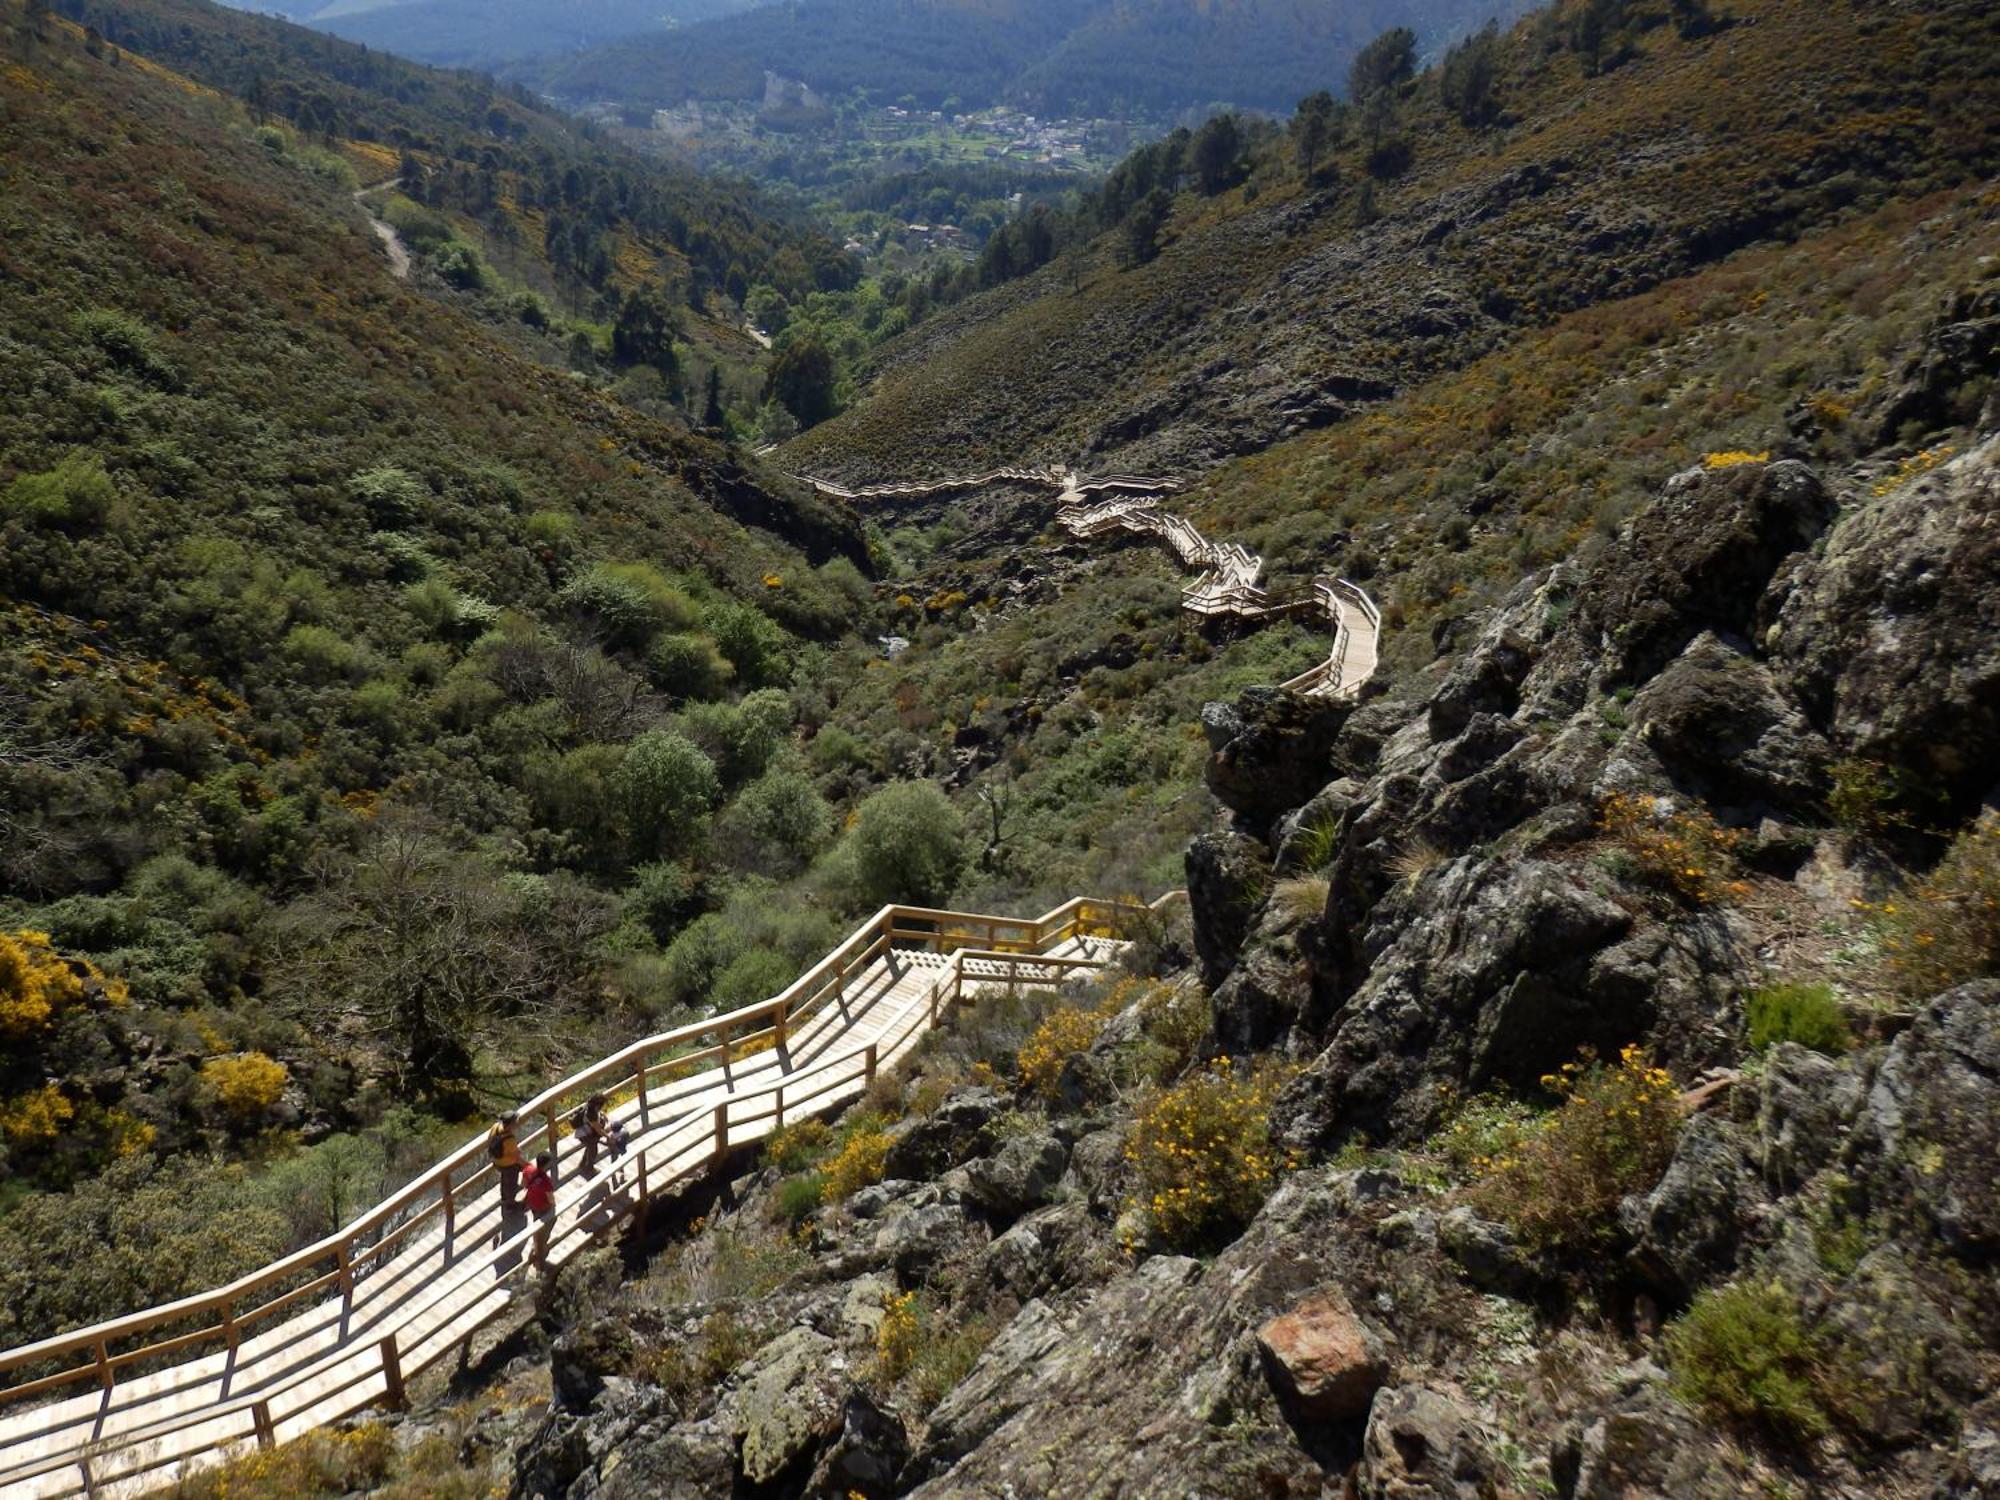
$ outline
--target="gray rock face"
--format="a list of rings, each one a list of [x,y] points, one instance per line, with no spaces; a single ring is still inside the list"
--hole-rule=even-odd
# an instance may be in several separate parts
[[[1632,725],[1641,742],[1656,756],[1677,786],[1719,806],[1760,806],[1809,813],[1821,805],[1830,784],[1831,748],[1808,722],[1802,710],[1783,693],[1767,667],[1706,631],[1637,694],[1630,707]]]
[[[1630,914],[1581,884],[1575,869],[1534,860],[1460,862],[1423,886],[1418,910],[1383,905],[1374,920],[1396,935],[1375,959],[1366,982],[1346,1004],[1327,1049],[1282,1093],[1273,1117],[1287,1143],[1309,1147],[1355,1126],[1376,1138],[1428,1129],[1437,1108],[1436,1080],[1448,1079],[1477,1088],[1496,1081],[1529,1087],[1588,1043],[1607,1053],[1642,1034],[1653,1018],[1651,997],[1593,974],[1592,959],[1630,929]]]
[[[1634,1244],[1628,1258],[1636,1269],[1677,1300],[1689,1297],[1696,1288],[1729,1275],[1757,1233],[1767,1205],[1749,1147],[1736,1127],[1713,1113],[1696,1116],[1682,1132],[1666,1172],[1650,1192],[1624,1200],[1619,1213],[1621,1227]]]
[[[743,1477],[756,1486],[771,1483],[841,1429],[843,1406],[838,1394],[844,1365],[832,1340],[807,1327],[791,1329],[770,1342],[740,1370],[733,1400],[733,1430],[740,1440],[740,1466]]]
[[[899,1122],[891,1131],[891,1144],[885,1158],[885,1170],[889,1178],[927,1180],[991,1148],[990,1121],[1008,1107],[1008,1101],[991,1088],[963,1088],[952,1093],[935,1111]]]
[[[1331,779],[1331,749],[1353,706],[1346,701],[1304,698],[1262,686],[1245,692],[1228,715],[1203,713],[1213,751],[1205,773],[1209,787],[1219,799],[1262,834],[1279,816],[1303,804]]]
[[[1186,863],[1194,942],[1205,982],[1212,986],[1220,982],[1236,960],[1270,884],[1270,858],[1264,845],[1259,840],[1231,831],[1200,835],[1189,844]]]
[[[1479,1217],[1471,1207],[1463,1205],[1452,1208],[1434,1222],[1438,1245],[1457,1264],[1472,1285],[1488,1292],[1519,1297],[1532,1291],[1538,1279],[1533,1263],[1507,1226]]]
[[[1922,346],[1909,358],[1883,399],[1870,413],[1878,446],[1892,443],[1906,426],[1932,430],[1940,427],[1972,423],[1980,417],[1980,397],[1985,396],[1990,413],[2000,369],[2000,290],[1990,286],[1978,290],[1957,292],[1948,298],[1924,336]],[[1995,412],[1980,424],[1993,427]]]
[[[1490,1454],[1470,1412],[1446,1395],[1420,1386],[1382,1389],[1376,1396],[1368,1417],[1361,1462],[1355,1476],[1355,1494],[1365,1500],[1496,1500],[1502,1492],[1501,1472]]]
[[[1759,1086],[1756,1127],[1761,1169],[1768,1190],[1781,1193],[1794,1192],[1839,1156],[1848,1125],[1860,1103],[1864,1086],[1855,1069],[1789,1041],[1770,1048]]]
[[[1969,808],[1991,786],[2000,757],[2000,437],[1991,439],[1929,474],[1848,512],[1830,534],[1824,553],[1798,569],[1770,640],[1811,718],[1844,754],[1922,768],[1943,780],[1960,808]]]
[[[1982,1390],[1977,1364],[1956,1324],[1923,1289],[1903,1254],[1891,1244],[1869,1252],[1828,1307],[1827,1324],[1844,1348],[1847,1380],[1843,1384],[1843,1419],[1875,1442],[1889,1447],[1912,1443],[1946,1419],[1955,1404],[1976,1397]]]
[[[1986,980],[1961,986],[1932,1000],[1919,1011],[1913,1025],[1891,1045],[1863,1101],[1848,1152],[1857,1172],[1866,1173],[1894,1206],[1930,1226],[1951,1254],[1972,1264],[1991,1265],[2000,1248],[2000,1090],[2000,981]]]
[[[1626,1500],[1639,1496],[1685,1496],[1692,1500],[1733,1500],[1753,1485],[1750,1476],[1696,1426],[1687,1409],[1666,1394],[1659,1370],[1642,1365],[1643,1373],[1607,1412],[1570,1423],[1559,1438],[1550,1457],[1551,1477],[1560,1500]]]
[[[909,1456],[909,1440],[902,1419],[863,1390],[850,1391],[843,1408],[839,1437],[820,1459],[802,1493],[831,1500],[848,1500],[856,1493],[868,1498],[893,1493],[896,1477]]]
[[[1068,1155],[1061,1142],[1052,1135],[1039,1133],[1008,1138],[996,1155],[971,1162],[967,1169],[967,1194],[975,1203],[1006,1222],[1047,1201],[1064,1173]]]
[[[1654,675],[1704,629],[1740,635],[1748,632],[1764,587],[1788,555],[1810,545],[1833,518],[1834,505],[1818,475],[1802,463],[1785,461],[1685,472],[1668,481],[1659,499],[1641,511],[1589,570],[1578,593],[1572,631],[1578,642],[1599,652],[1598,681],[1604,685],[1642,682]]]

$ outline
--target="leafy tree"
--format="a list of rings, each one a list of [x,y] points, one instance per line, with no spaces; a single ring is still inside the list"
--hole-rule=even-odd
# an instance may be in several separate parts
[[[1172,200],[1163,189],[1154,188],[1135,204],[1124,220],[1124,245],[1128,264],[1143,264],[1155,259],[1159,252],[1159,235],[1171,214]]]
[[[705,400],[701,424],[712,431],[721,431],[726,421],[722,397],[722,382],[719,366],[711,366],[707,375]]]
[[[1439,89],[1442,102],[1456,113],[1462,124],[1469,128],[1477,128],[1492,122],[1499,112],[1497,85],[1499,66],[1499,43],[1497,26],[1490,22],[1486,27],[1449,50],[1439,71]]]
[[[832,416],[837,409],[835,392],[837,373],[834,355],[816,331],[810,331],[788,341],[774,358],[767,373],[764,390],[765,398],[779,402],[802,426],[808,428]]]
[[[966,853],[966,833],[960,814],[937,785],[924,781],[895,782],[870,796],[858,809],[853,835],[858,894],[870,905],[900,902],[939,906],[950,897],[962,871]]]
[[[671,731],[653,730],[633,740],[615,778],[616,792],[628,823],[630,842],[636,856],[657,859],[679,851],[690,843],[721,796],[721,785],[714,761],[687,737]]]
[[[30,1195],[0,1219],[0,1344],[12,1347],[123,1312],[201,1292],[235,1278],[282,1254],[289,1240],[286,1216],[247,1194],[240,1168],[186,1157],[169,1163],[135,1154],[66,1192]]]
[[[672,387],[678,382],[679,364],[673,345],[678,331],[673,320],[672,305],[659,285],[650,283],[625,294],[612,329],[612,352],[615,360],[622,365],[639,365],[657,369]]]
[[[1365,105],[1379,95],[1392,91],[1412,77],[1416,53],[1416,37],[1408,27],[1396,27],[1384,32],[1361,49],[1350,66],[1348,96],[1355,105]]]
[[[1199,189],[1204,196],[1213,196],[1240,181],[1243,174],[1243,138],[1238,118],[1231,113],[1212,116],[1194,135],[1190,152],[1191,162]]]
[[[1336,104],[1330,92],[1322,90],[1300,101],[1290,125],[1295,155],[1301,171],[1309,179],[1313,177],[1320,158],[1333,142]]]

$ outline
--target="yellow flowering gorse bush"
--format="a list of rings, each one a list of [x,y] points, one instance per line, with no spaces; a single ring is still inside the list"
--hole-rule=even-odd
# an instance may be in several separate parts
[[[1270,1140],[1270,1104],[1293,1070],[1273,1063],[1249,1068],[1219,1056],[1204,1070],[1172,1086],[1155,1091],[1141,1104],[1124,1153],[1138,1184],[1136,1206],[1160,1238],[1181,1249],[1202,1246],[1250,1220],[1284,1171],[1296,1163]]]
[[[1583,1248],[1608,1232],[1620,1199],[1655,1182],[1671,1158],[1682,1120],[1676,1082],[1635,1044],[1626,1046],[1614,1066],[1599,1066],[1589,1054],[1540,1080],[1545,1088],[1564,1097],[1562,1106],[1525,1131],[1499,1144],[1499,1154],[1470,1162],[1479,1179],[1466,1196],[1477,1212],[1512,1226],[1533,1249]]]
[[[1931,873],[1896,896],[1880,903],[1854,903],[1876,920],[1898,989],[1919,1000],[1968,980],[2000,972],[2000,817],[1989,812],[1958,835]]]
[[[201,1070],[202,1081],[225,1112],[240,1120],[251,1119],[263,1114],[278,1102],[290,1077],[285,1065],[260,1052],[252,1051],[235,1056],[209,1059]]]
[[[17,1038],[27,1037],[47,1027],[61,1012],[83,1002],[87,978],[102,983],[105,995],[113,1004],[125,1003],[126,989],[122,981],[106,978],[88,961],[61,958],[46,932],[22,930],[0,934],[0,1037]]]
[[[1747,893],[1748,885],[1736,876],[1735,854],[1741,835],[1723,827],[1700,805],[1677,806],[1665,799],[1620,793],[1607,797],[1600,807],[1599,826],[1631,855],[1643,879],[1690,905],[1706,905]]]
[[[841,1148],[824,1167],[823,1202],[831,1204],[845,1199],[861,1188],[882,1180],[886,1169],[886,1157],[891,1141],[885,1130],[863,1128],[848,1134]]]

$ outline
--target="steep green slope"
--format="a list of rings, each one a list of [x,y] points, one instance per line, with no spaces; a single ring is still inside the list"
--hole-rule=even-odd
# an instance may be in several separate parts
[[[633,1025],[641,985],[604,987],[629,869],[679,850],[767,761],[794,719],[783,693],[738,711],[736,696],[780,682],[856,617],[863,549],[851,517],[683,428],[642,417],[587,383],[514,354],[455,306],[395,280],[346,190],[266,144],[243,103],[59,20],[8,8],[0,90],[0,533],[0,926],[50,933],[63,954],[93,953],[130,993],[62,1015],[7,1014],[0,1110],[9,1178],[63,1183],[125,1151],[247,1144],[268,1128],[372,1120],[386,1101],[435,1093],[463,1108],[468,1078],[534,1074],[568,1047]],[[283,1092],[240,1114],[218,1101],[207,1063],[247,1049],[278,1054]],[[626,771],[627,746],[696,698],[715,699],[679,739],[654,733]]]

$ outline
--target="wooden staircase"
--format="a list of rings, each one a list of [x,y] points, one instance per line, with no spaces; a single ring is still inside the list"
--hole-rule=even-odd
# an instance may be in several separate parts
[[[0,1452],[0,1497],[133,1496],[252,1446],[271,1446],[368,1407],[402,1405],[409,1381],[453,1352],[521,1296],[537,1225],[503,1225],[496,1180],[481,1138],[473,1140],[332,1236],[219,1289],[0,1354]],[[776,998],[642,1040],[557,1084],[519,1108],[522,1152],[555,1151],[559,1193],[546,1256],[551,1268],[786,1122],[825,1114],[853,1100],[973,993],[1049,984],[1107,965],[1125,945],[1122,935],[1185,894],[1174,891],[1148,906],[1078,898],[1035,920],[886,906]],[[569,1125],[590,1094],[607,1093],[631,1143],[626,1156],[584,1175]]]

